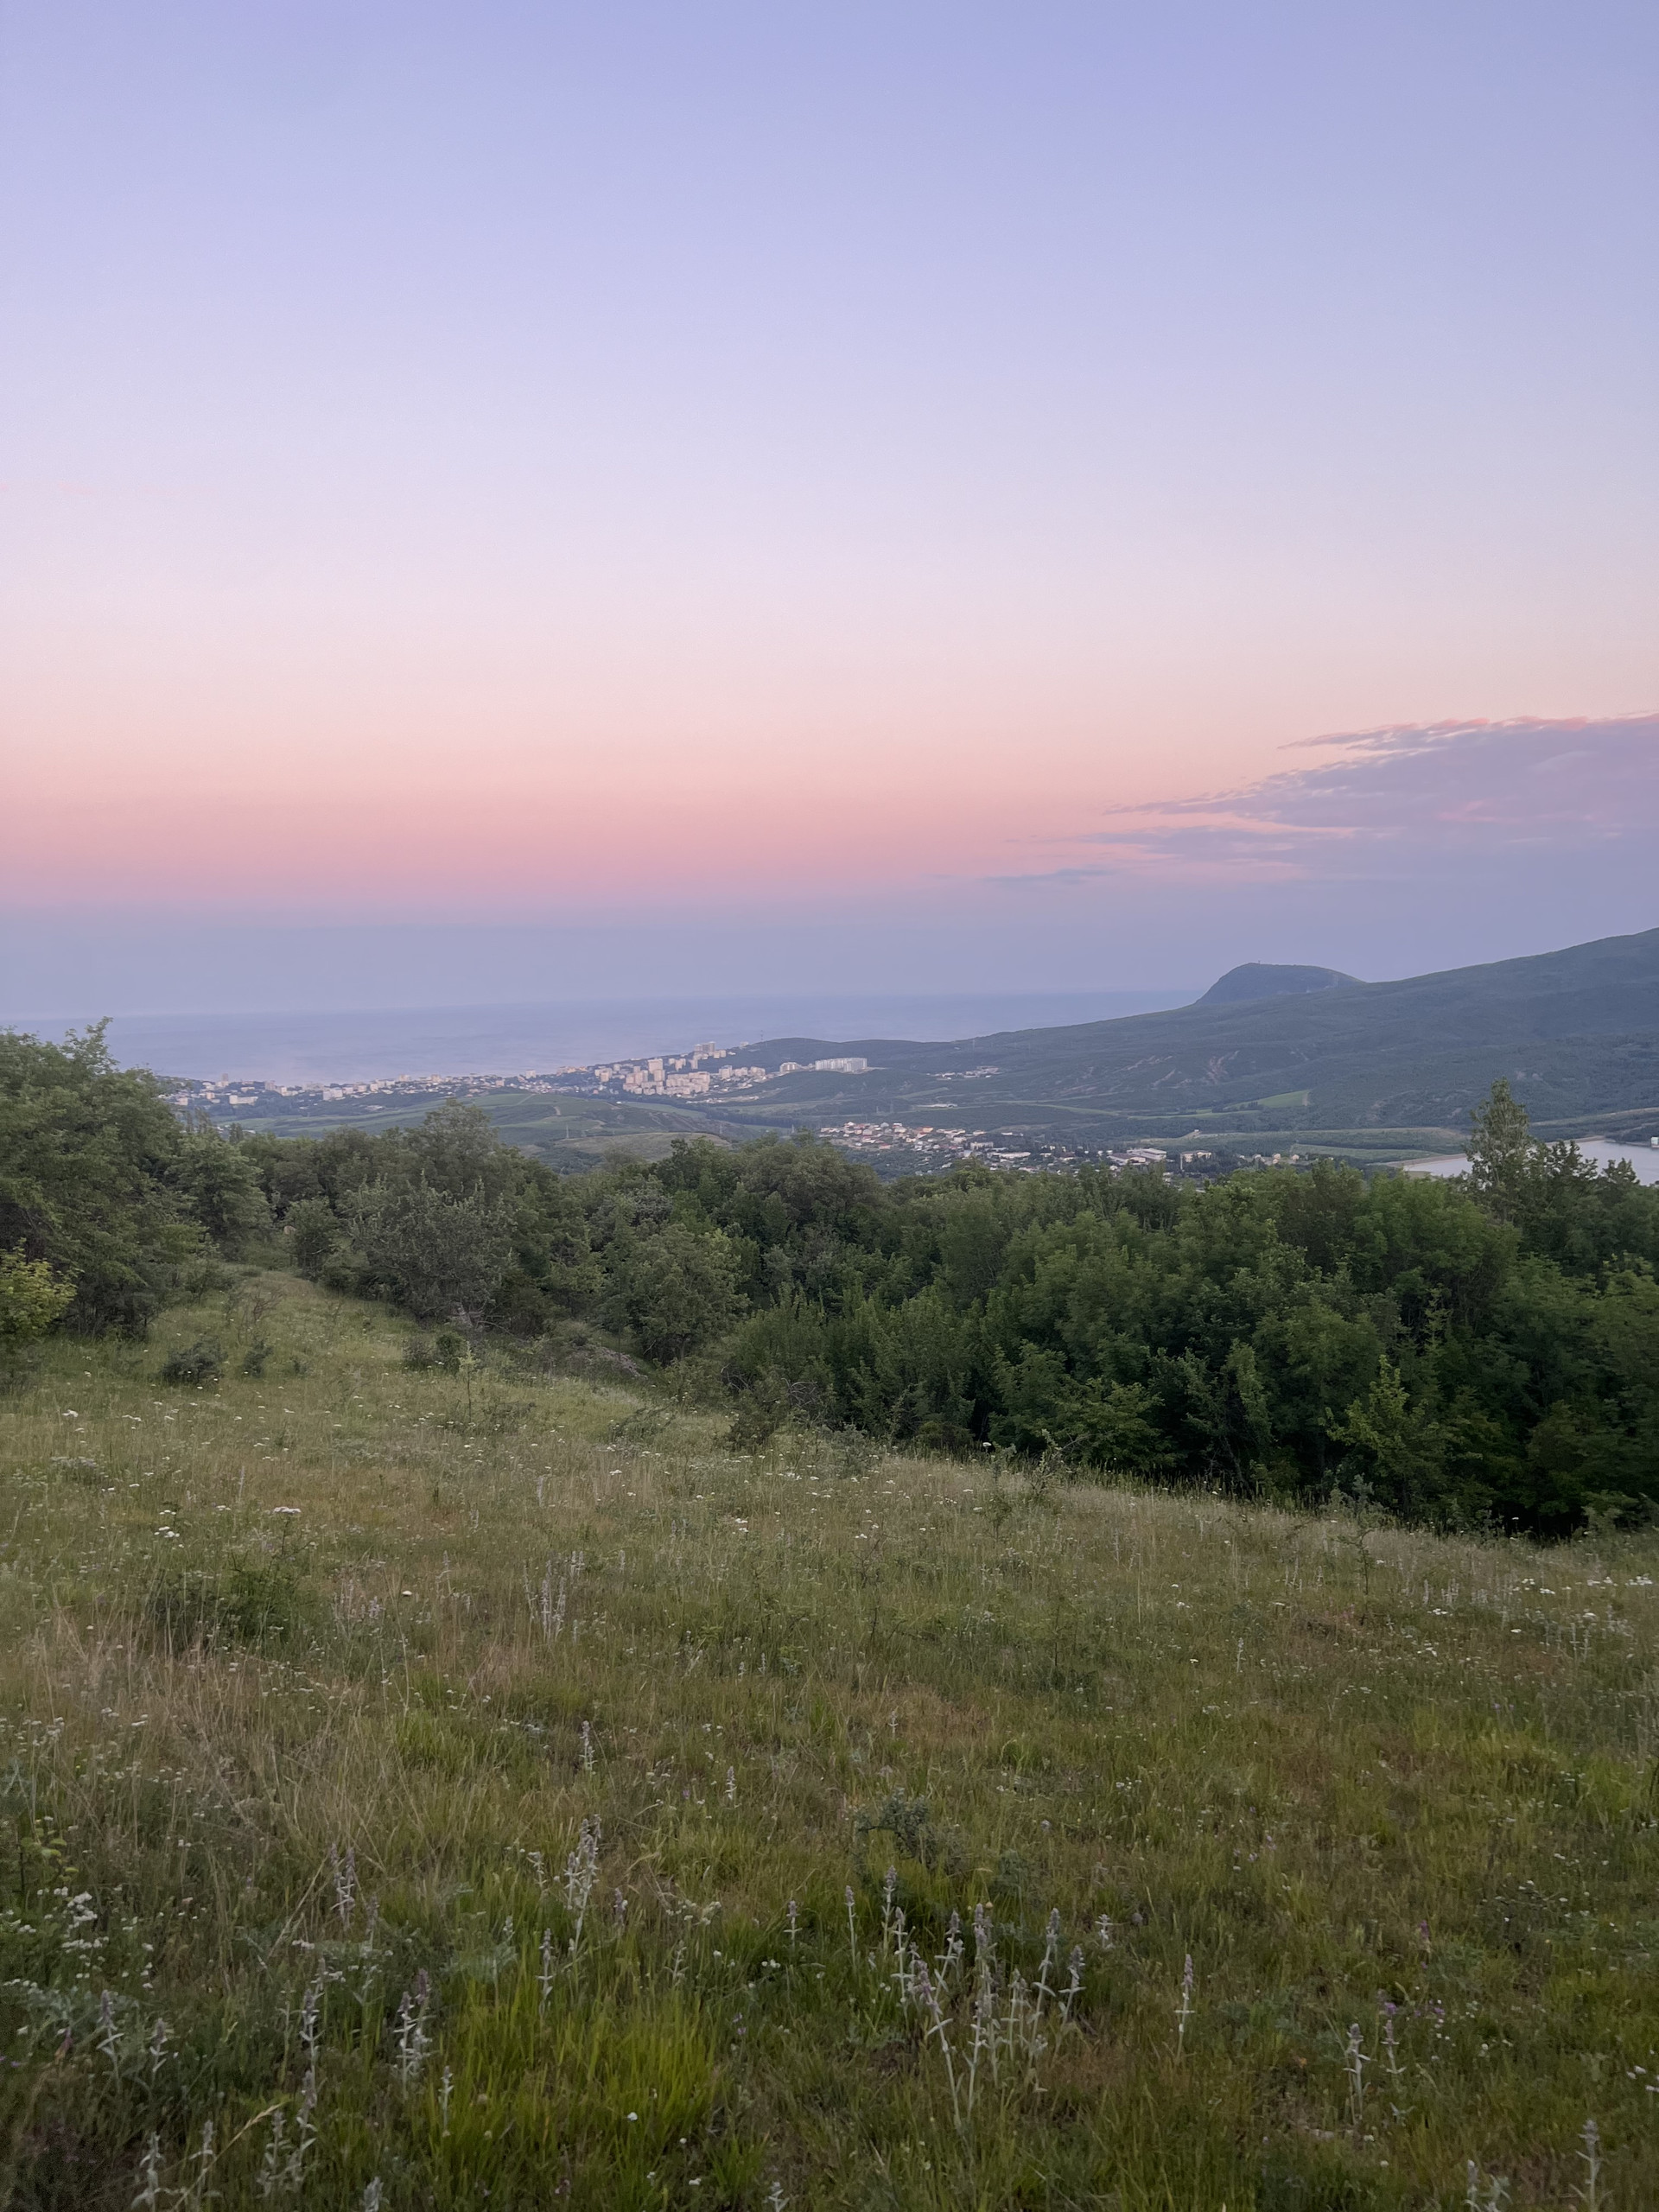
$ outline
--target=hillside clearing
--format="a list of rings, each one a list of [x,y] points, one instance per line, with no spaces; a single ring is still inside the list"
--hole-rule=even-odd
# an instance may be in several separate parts
[[[1659,2169],[1658,1538],[1616,1535],[1549,1550],[1267,1511],[1201,1493],[1049,1484],[974,1460],[888,1457],[863,1438],[782,1432],[757,1456],[727,1452],[722,1419],[493,1354],[454,1373],[405,1366],[406,1325],[286,1274],[245,1271],[231,1294],[167,1313],[148,1345],[54,1338],[0,1407],[4,1795],[0,2186],[18,2206],[458,2205],[1264,2208],[1484,2203],[1497,2176],[1515,2207],[1579,2202],[1592,2121],[1598,2206],[1636,2212]],[[165,1355],[213,1338],[225,1380],[162,1384]]]

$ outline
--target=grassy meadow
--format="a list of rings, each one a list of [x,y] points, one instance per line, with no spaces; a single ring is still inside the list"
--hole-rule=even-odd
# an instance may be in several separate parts
[[[1509,2204],[1630,2212],[1659,2202],[1659,1537],[1609,1535],[1550,1550],[1257,1510],[1201,1492],[1052,1484],[999,1459],[893,1458],[859,1438],[784,1433],[749,1456],[727,1448],[727,1421],[634,1382],[563,1375],[505,1351],[451,1371],[407,1364],[408,1324],[284,1274],[249,1271],[136,1343],[52,1338],[0,1403],[0,2202],[32,2208],[223,2207],[1109,2207],[1119,2212]],[[162,1382],[166,1353],[211,1336],[224,1348],[219,1381]]]

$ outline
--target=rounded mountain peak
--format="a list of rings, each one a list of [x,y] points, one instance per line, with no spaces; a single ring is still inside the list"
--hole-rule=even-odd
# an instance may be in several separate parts
[[[1308,965],[1287,965],[1251,963],[1236,967],[1220,977],[1196,1003],[1200,1006],[1232,1003],[1355,986],[1360,979],[1331,968]]]

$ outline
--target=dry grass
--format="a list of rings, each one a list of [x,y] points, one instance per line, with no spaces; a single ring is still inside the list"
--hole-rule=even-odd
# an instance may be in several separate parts
[[[462,1376],[405,1370],[399,1325],[283,1276],[249,1276],[232,1300],[172,1315],[148,1348],[61,1344],[0,1406],[4,1800],[0,2183],[15,2204],[1055,2206],[1306,2208],[1481,2203],[1501,2176],[1512,2206],[1588,2203],[1583,2127],[1597,2124],[1596,2205],[1639,2212],[1659,2171],[1657,1541],[1622,1537],[1558,1551],[1377,1529],[1127,1488],[1032,1488],[987,1465],[874,1458],[826,1438],[784,1437],[760,1459],[728,1455],[715,1417],[500,1363]],[[156,1381],[165,1351],[207,1334],[225,1344],[226,1380],[199,1390]],[[272,1345],[262,1376],[238,1371],[255,1340]]]

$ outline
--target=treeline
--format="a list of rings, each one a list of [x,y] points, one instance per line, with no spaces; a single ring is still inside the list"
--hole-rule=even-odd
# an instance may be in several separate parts
[[[1659,1192],[1530,1139],[1523,1113],[1500,1084],[1477,1122],[1471,1176],[1458,1182],[1362,1175],[1338,1166],[1245,1173],[1198,1190],[1168,1184],[1157,1171],[1021,1176],[972,1167],[889,1185],[809,1136],[728,1150],[707,1141],[677,1144],[669,1160],[565,1178],[501,1143],[482,1110],[450,1103],[415,1128],[284,1141],[180,1125],[149,1077],[114,1070],[97,1034],[61,1048],[15,1038],[0,1042],[0,1253],[35,1325],[137,1330],[212,1252],[280,1255],[324,1286],[393,1301],[419,1320],[542,1345],[555,1359],[593,1332],[732,1406],[734,1440],[754,1443],[785,1422],[828,1424],[939,1450],[1003,1447],[1077,1472],[1120,1471],[1301,1499],[1341,1489],[1402,1516],[1567,1532],[1592,1513],[1640,1519],[1659,1505]]]

